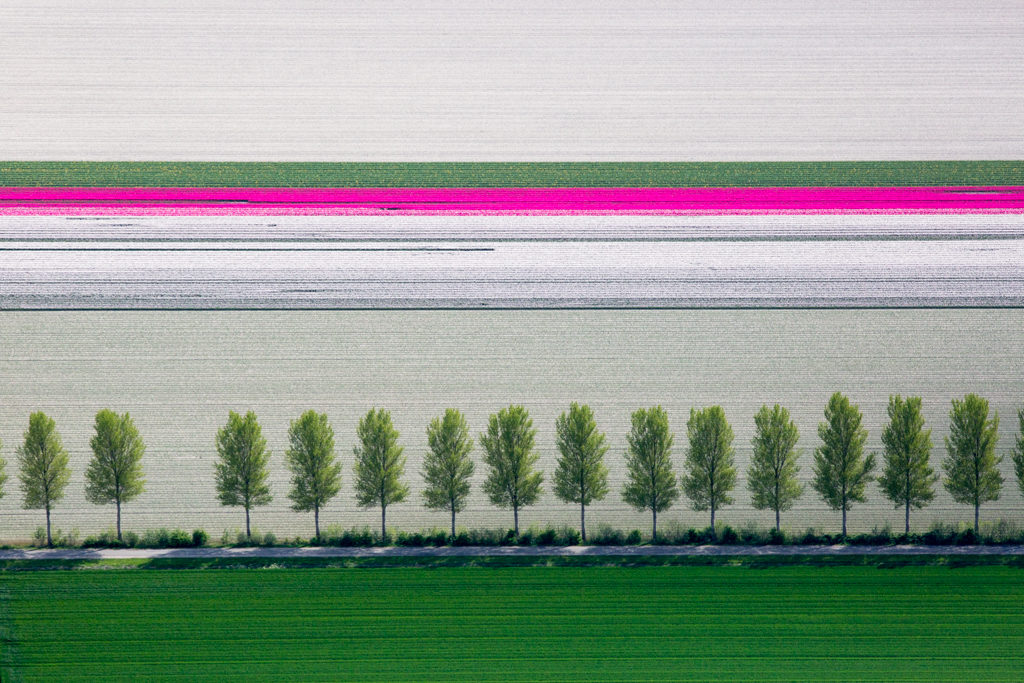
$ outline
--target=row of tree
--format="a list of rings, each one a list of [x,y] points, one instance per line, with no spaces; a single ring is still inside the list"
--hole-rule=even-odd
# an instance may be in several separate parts
[[[685,494],[696,511],[709,511],[712,534],[717,510],[734,502],[735,479],[733,432],[720,405],[690,410],[684,473],[678,479],[670,460],[674,439],[665,410],[658,406],[634,411],[626,451],[627,480],[621,496],[633,508],[652,513],[652,537],[657,537],[657,516]],[[864,502],[866,486],[874,479],[877,455],[863,452],[867,436],[858,407],[839,391],[830,397],[817,431],[821,444],[814,450],[812,486],[830,508],[842,512],[842,534],[846,535],[847,512],[855,502]],[[976,533],[981,503],[998,500],[1003,482],[995,450],[999,419],[983,398],[970,394],[952,401],[943,483],[955,502],[974,505]],[[514,404],[491,415],[479,441],[488,470],[483,489],[493,504],[512,511],[517,536],[519,510],[538,501],[545,474],[537,470],[536,431],[525,407]],[[933,499],[938,476],[929,464],[932,442],[921,411],[921,398],[891,396],[882,436],[884,464],[878,482],[885,497],[904,510],[908,534],[911,508],[922,508]],[[787,409],[777,404],[757,411],[748,484],[754,508],[774,511],[777,530],[781,517],[805,492],[798,480],[799,432]],[[561,501],[580,505],[580,535],[586,540],[585,507],[607,496],[606,437],[598,428],[591,407],[574,403],[556,419],[556,443],[560,454],[554,475],[554,494]],[[121,540],[121,506],[144,491],[142,464],[145,446],[129,413],[97,412],[91,446],[93,455],[86,472],[86,499],[92,503],[117,505],[117,535]],[[216,488],[221,505],[244,507],[249,537],[251,509],[272,502],[268,482],[270,453],[254,412],[229,413],[228,423],[217,432]],[[334,433],[326,415],[309,409],[290,425],[285,459],[293,479],[289,495],[294,511],[313,512],[316,536],[320,536],[319,511],[341,491],[341,465],[335,452]],[[386,508],[407,498],[410,488],[404,483],[405,459],[389,411],[373,408],[358,422],[353,471],[357,504],[381,509],[381,535],[386,531]],[[423,497],[427,508],[450,511],[453,536],[457,513],[465,509],[476,465],[470,456],[475,445],[465,418],[458,410],[449,409],[428,424]],[[45,509],[47,541],[50,545],[50,510],[63,496],[70,477],[67,454],[53,420],[41,412],[31,414],[23,443],[17,450],[25,509]],[[1019,486],[1024,493],[1024,407],[1019,412],[1020,432],[1012,455]],[[0,458],[0,497],[7,478]]]

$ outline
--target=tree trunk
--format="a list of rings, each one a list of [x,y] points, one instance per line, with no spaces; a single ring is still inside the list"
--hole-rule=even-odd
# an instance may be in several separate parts
[[[47,503],[46,508],[46,529],[47,543],[48,547],[52,548],[53,546],[51,534],[50,507]]]
[[[116,502],[117,515],[116,513],[116,520],[117,538],[119,542],[123,541],[122,537],[121,524],[121,504],[119,499]]]
[[[320,538],[319,515],[319,506],[315,504],[314,508],[315,530],[315,535],[318,542]]]
[[[381,525],[381,540],[382,544],[386,542],[386,505],[382,504]]]
[[[652,542],[656,543],[657,539],[657,511],[654,509],[652,509]]]
[[[514,534],[517,540],[519,536],[518,513],[518,507],[514,505],[513,509],[514,517]]]
[[[845,541],[847,534],[847,525],[846,518],[847,512],[844,504],[842,511],[842,537]]]
[[[780,512],[778,508],[776,508],[775,513],[775,526],[777,533],[781,533],[780,526]]]
[[[251,541],[250,515],[250,510],[248,506],[245,507],[246,519],[246,530],[247,540]]]
[[[979,537],[980,533],[979,520],[979,510],[980,504],[976,503],[975,506],[974,524],[975,536]]]
[[[581,542],[586,545],[585,517],[585,505],[581,503]]]
[[[910,502],[908,498],[905,505],[905,535],[909,540],[909,530],[910,508]]]
[[[712,541],[716,540],[715,519],[715,509],[714,505],[711,505],[710,510],[710,525],[711,537]]]
[[[454,541],[456,533],[456,513],[454,503],[451,508],[451,536]]]

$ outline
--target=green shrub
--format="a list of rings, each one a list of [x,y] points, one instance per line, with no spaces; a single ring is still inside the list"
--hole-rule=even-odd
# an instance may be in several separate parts
[[[520,546],[532,546],[537,545],[537,531],[534,527],[530,527],[521,533],[516,542]]]
[[[79,531],[76,527],[66,534],[59,528],[52,533],[53,547],[68,548],[77,547],[79,544]],[[44,530],[43,541],[45,545],[45,532]]]
[[[625,539],[625,545],[637,545],[641,544],[642,540],[642,535],[639,529],[632,529],[627,535]]]
[[[738,544],[740,540],[739,534],[729,525],[725,525],[722,530],[721,534],[718,534],[717,539],[718,543],[728,545]]]
[[[598,526],[596,533],[591,533],[590,543],[594,545],[603,546],[619,546],[624,544],[625,538],[621,530],[612,527],[606,524],[602,524]]]
[[[958,546],[971,545],[978,544],[979,540],[973,528],[966,528],[959,532],[954,539],[954,544]]]
[[[338,524],[332,524],[327,527],[320,540],[323,545],[339,547],[369,547],[375,545],[376,539],[374,535],[370,532],[369,527],[355,528],[344,531]]]
[[[169,535],[168,541],[171,548],[183,548],[192,546],[192,535],[185,531],[180,529],[174,529]]]
[[[783,532],[772,527],[769,531],[768,540],[768,544],[775,545],[781,545],[785,543],[786,539],[785,535]]]
[[[208,544],[208,536],[204,529],[195,529],[192,533],[192,547],[202,547]]]

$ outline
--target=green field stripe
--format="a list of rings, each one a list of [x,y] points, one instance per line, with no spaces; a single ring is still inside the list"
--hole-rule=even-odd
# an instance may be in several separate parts
[[[195,187],[714,187],[779,186],[847,186],[1024,185],[1024,161],[1008,161],[677,162],[581,162],[577,163],[507,162],[395,163],[225,162],[0,162],[0,186]]]
[[[568,680],[785,680],[990,681],[1017,680],[1024,661],[1024,584],[1020,568],[1004,566],[907,566],[891,569],[869,566],[689,567],[544,567],[522,568],[192,570],[11,572],[0,575],[0,584],[7,589],[20,649],[16,670],[27,680],[77,680],[135,678],[154,680]]]

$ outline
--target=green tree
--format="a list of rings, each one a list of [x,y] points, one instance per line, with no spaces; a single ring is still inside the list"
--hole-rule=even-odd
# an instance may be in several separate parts
[[[475,470],[475,465],[469,455],[473,448],[473,442],[465,417],[456,409],[447,409],[442,417],[433,419],[427,429],[428,451],[425,457],[423,476],[426,486],[423,494],[427,508],[437,510],[449,510],[451,517],[451,536],[455,536],[456,513],[463,510],[470,492],[470,479]]]
[[[883,428],[882,437],[884,448],[883,458],[884,464],[879,483],[883,493],[897,507],[903,506],[905,511],[905,534],[909,536],[910,507],[920,509],[934,498],[934,485],[938,478],[928,463],[932,446],[930,430],[925,430],[920,397],[909,397],[905,399],[898,395],[890,396],[888,408],[889,423]]]
[[[485,452],[484,461],[490,468],[483,487],[491,502],[501,508],[512,508],[514,521],[514,533],[518,537],[518,512],[520,508],[534,504],[541,493],[543,473],[533,469],[539,457],[534,448],[536,431],[527,410],[521,405],[511,405],[489,416],[487,432],[480,435],[480,442]]]
[[[803,494],[804,488],[797,480],[799,469],[797,462],[799,454],[795,447],[799,437],[799,432],[787,409],[776,404],[771,408],[764,404],[754,418],[756,430],[752,443],[753,447],[752,463],[748,475],[748,487],[752,494],[754,508],[761,510],[769,509],[775,511],[775,531],[780,531],[780,513],[792,508],[796,500]]]
[[[671,452],[674,436],[670,431],[667,414],[660,405],[649,409],[639,409],[631,415],[632,427],[627,439],[628,446],[626,454],[627,472],[627,482],[623,491],[623,501],[640,511],[647,510],[652,511],[652,540],[657,540],[657,514],[670,508],[678,498],[680,493],[671,462]]]
[[[220,461],[215,464],[216,485],[221,506],[241,506],[245,508],[247,538],[251,540],[250,512],[253,507],[269,504],[272,499],[267,481],[269,474],[267,467],[271,454],[266,447],[266,440],[262,437],[261,428],[254,412],[250,411],[243,417],[230,410],[227,424],[217,432],[217,450]]]
[[[568,413],[563,412],[556,421],[556,443],[561,454],[554,475],[554,491],[557,498],[566,503],[576,503],[580,504],[581,540],[586,543],[585,518],[585,507],[594,501],[602,500],[608,492],[607,479],[608,471],[602,461],[608,448],[605,444],[605,434],[598,431],[591,407],[572,402]]]
[[[45,509],[47,544],[52,548],[51,525],[51,510],[54,504],[63,498],[65,489],[70,479],[69,459],[53,419],[40,412],[30,414],[28,430],[24,434],[24,442],[17,450],[20,471],[19,476],[24,499],[24,509]]]
[[[845,539],[847,532],[847,512],[854,502],[865,502],[865,486],[872,480],[871,474],[875,465],[875,454],[863,455],[863,448],[868,432],[861,426],[862,416],[858,407],[850,403],[847,397],[836,391],[830,398],[825,410],[825,422],[819,423],[818,434],[823,444],[814,452],[814,477],[812,485],[831,509],[842,511],[842,534]]]
[[[145,452],[145,445],[131,417],[127,412],[120,416],[109,409],[102,409],[95,416],[95,433],[90,442],[93,455],[86,472],[86,498],[89,502],[101,505],[115,502],[117,538],[121,542],[121,504],[131,501],[145,490],[141,460]]]
[[[715,514],[717,509],[734,502],[729,493],[735,486],[736,474],[734,466],[733,431],[721,406],[712,406],[699,410],[691,409],[687,429],[689,445],[687,449],[685,461],[686,474],[682,477],[682,488],[696,511],[710,510],[710,528],[713,539],[715,535]]]
[[[1018,412],[1019,430],[1017,440],[1012,455],[1018,486],[1022,494],[1024,494],[1024,406]]]
[[[4,470],[6,466],[6,461],[0,456],[0,498],[2,498],[4,494],[4,486],[8,479],[8,477],[5,473]],[[2,450],[2,441],[0,441],[0,450]]]
[[[997,412],[989,419],[989,406],[988,401],[974,394],[968,394],[961,400],[953,399],[950,414],[950,435],[944,438],[948,455],[943,464],[946,475],[943,484],[956,503],[974,505],[974,524],[975,534],[979,534],[979,511],[981,503],[998,500],[1003,480],[997,468],[1003,457],[995,457],[999,420]]]
[[[289,447],[285,453],[286,463],[292,475],[292,487],[288,497],[292,500],[292,509],[299,512],[314,511],[315,538],[320,539],[319,513],[321,508],[339,493],[341,485],[341,465],[335,456],[334,432],[325,413],[317,413],[313,410],[307,410],[298,419],[291,422],[288,433]]]
[[[358,445],[354,448],[355,460],[354,464],[356,499],[360,507],[381,506],[381,538],[386,539],[386,510],[388,506],[405,500],[410,490],[402,482],[406,460],[402,454],[404,449],[396,443],[400,434],[393,426],[390,412],[382,409],[371,409],[360,421],[357,428]]]

